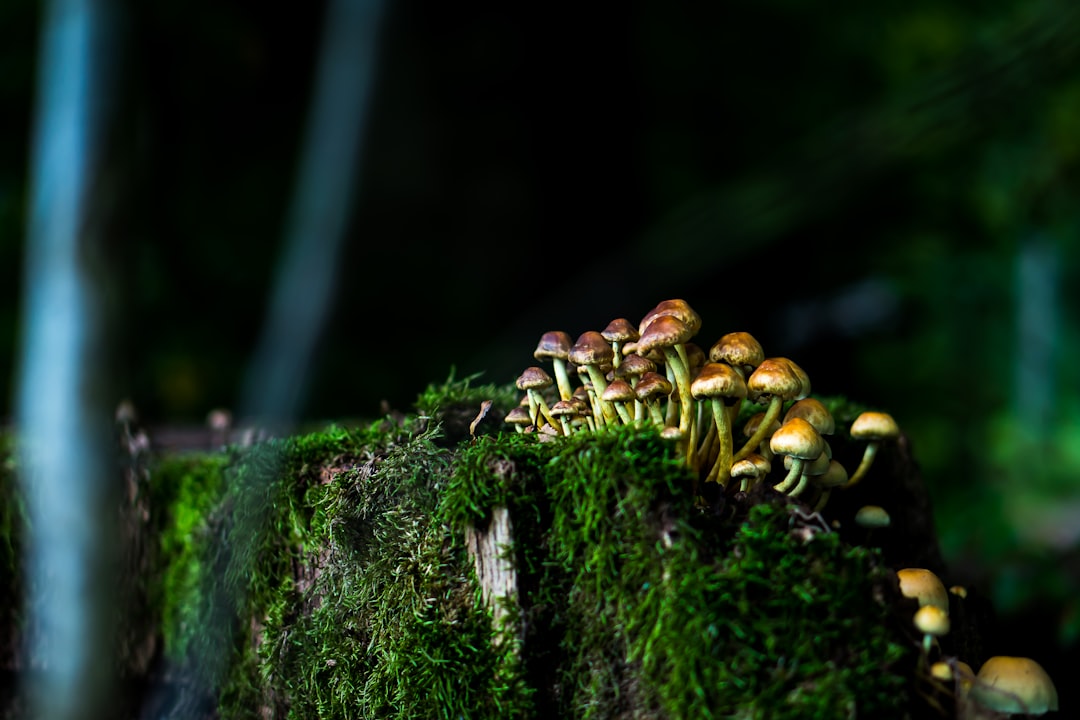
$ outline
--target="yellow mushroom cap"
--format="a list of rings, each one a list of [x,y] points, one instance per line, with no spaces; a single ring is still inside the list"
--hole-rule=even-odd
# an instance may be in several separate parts
[[[784,399],[796,399],[802,391],[802,382],[785,358],[766,358],[751,374],[747,379],[748,396],[752,401],[759,402],[763,398],[778,396]]]
[[[784,417],[785,422],[794,417],[801,417],[809,422],[823,435],[832,435],[835,431],[835,420],[823,403],[816,398],[806,397],[795,402],[788,410]]]
[[[730,473],[733,478],[747,477],[756,481],[766,476],[771,470],[771,463],[765,458],[759,454],[755,453],[750,453],[743,459],[735,463],[731,467]]]
[[[917,610],[914,617],[914,624],[919,631],[929,635],[938,636],[942,636],[948,633],[950,629],[950,624],[947,612],[936,606],[932,605],[924,605]]]
[[[747,390],[745,381],[731,366],[724,363],[709,362],[705,364],[691,384],[691,392],[694,398],[699,399],[718,397],[723,398],[746,398]]]
[[[1058,710],[1058,694],[1051,679],[1042,666],[1030,658],[1009,656],[994,656],[985,661],[976,677],[976,681],[970,689],[970,697],[981,705],[999,712],[1038,715]]]
[[[948,594],[942,582],[932,571],[922,568],[904,568],[897,571],[901,592],[905,597],[917,599],[920,606],[933,605],[948,613],[949,605]]]
[[[893,439],[899,437],[900,431],[896,422],[888,413],[868,411],[860,414],[853,422],[850,429],[850,436],[855,439],[871,441]]]
[[[954,678],[954,674],[952,666],[947,662],[939,661],[930,666],[930,674],[935,678],[944,682],[951,682]]]
[[[774,432],[770,440],[770,450],[779,455],[787,455],[806,460],[812,460],[818,457],[824,450],[824,440],[809,422],[801,418],[793,418]]]

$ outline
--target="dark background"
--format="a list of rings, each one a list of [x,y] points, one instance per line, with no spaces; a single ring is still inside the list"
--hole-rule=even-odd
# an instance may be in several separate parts
[[[750,3],[639,3],[619,8],[407,1],[387,4],[357,193],[335,297],[303,410],[309,420],[379,417],[386,404],[406,411],[426,384],[482,372],[479,382],[511,382],[527,364],[541,332],[560,328],[575,336],[621,315],[635,321],[665,297],[685,297],[702,316],[701,346],[734,329],[755,333],[770,354],[791,356],[809,372],[816,394],[843,394],[891,412],[908,433],[929,485],[954,582],[976,583],[996,601],[1004,626],[1002,654],[1031,654],[1053,671],[1075,657],[1080,625],[1076,563],[1080,531],[1080,406],[1076,371],[1080,161],[1080,17],[1071,3],[1050,1],[819,3],[772,0]],[[116,74],[99,209],[107,227],[117,400],[128,396],[152,424],[199,424],[211,408],[235,405],[259,333],[294,184],[321,30],[323,3],[120,2]],[[0,389],[9,400],[17,347],[22,252],[40,6],[26,0],[6,0],[0,9]]]

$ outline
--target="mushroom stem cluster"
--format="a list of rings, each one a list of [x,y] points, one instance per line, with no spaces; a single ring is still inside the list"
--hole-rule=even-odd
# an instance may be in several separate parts
[[[863,413],[851,427],[852,438],[865,443],[862,461],[851,475],[834,459],[827,438],[835,432],[835,421],[821,401],[812,397],[809,375],[790,358],[766,355],[759,341],[748,332],[729,332],[706,349],[693,341],[701,327],[701,317],[684,299],[662,300],[637,323],[616,317],[602,330],[586,330],[575,339],[563,330],[543,333],[532,356],[539,364],[527,368],[518,379],[524,409],[507,416],[518,432],[535,432],[548,439],[624,426],[654,427],[675,446],[679,456],[700,483],[712,483],[744,493],[763,483],[793,497],[811,497],[814,510],[822,509],[834,489],[853,486],[867,476],[880,447],[899,436],[899,427],[885,412]],[[735,425],[747,404],[761,408],[742,429]]]

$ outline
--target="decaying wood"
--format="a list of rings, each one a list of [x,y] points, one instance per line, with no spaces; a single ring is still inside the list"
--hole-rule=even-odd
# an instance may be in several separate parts
[[[465,532],[466,546],[473,562],[483,601],[493,610],[493,626],[496,631],[495,643],[500,642],[508,633],[499,631],[512,630],[505,626],[512,611],[518,608],[518,584],[516,570],[511,559],[513,544],[513,530],[509,510],[502,506],[493,509],[491,520],[486,528],[480,529],[470,525]],[[518,634],[518,629],[509,634]]]

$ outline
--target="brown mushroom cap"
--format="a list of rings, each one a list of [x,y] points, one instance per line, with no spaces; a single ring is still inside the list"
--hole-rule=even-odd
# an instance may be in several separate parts
[[[549,331],[542,335],[534,352],[534,358],[540,360],[551,358],[567,359],[572,343],[569,334],[563,331]]]
[[[625,318],[616,318],[609,323],[600,333],[608,342],[624,342],[637,340],[639,336],[639,332],[629,320]]]
[[[670,347],[689,341],[694,334],[684,322],[674,315],[662,315],[653,320],[641,335],[637,342],[636,352],[640,355],[648,356],[652,350]]]
[[[835,420],[823,403],[815,398],[807,397],[794,402],[783,418],[785,422],[794,417],[801,417],[809,422],[823,435],[832,435],[835,431]]]
[[[900,431],[896,422],[889,413],[868,411],[860,414],[853,422],[850,429],[851,438],[862,440],[877,441],[899,438]]]
[[[616,377],[627,378],[641,377],[645,372],[655,372],[657,368],[656,363],[643,356],[636,354],[631,354],[624,358],[621,364],[615,370]]]
[[[537,390],[551,386],[554,381],[541,367],[533,366],[525,369],[516,382],[517,389],[526,390],[532,389]]]
[[[551,406],[550,410],[551,416],[572,416],[581,414],[581,405],[577,402],[573,400],[559,400]]]
[[[611,402],[632,402],[637,399],[635,390],[627,381],[620,379],[616,379],[611,381],[601,395],[603,400]]]
[[[710,349],[708,355],[710,362],[724,362],[736,367],[745,369],[748,365],[752,369],[757,367],[765,358],[761,344],[748,332],[734,332],[723,335]]]
[[[700,328],[701,318],[684,299],[668,299],[660,302],[641,319],[638,328],[639,335],[644,335],[646,329],[653,321],[662,316],[674,316],[680,319],[690,330],[691,335],[696,334]]]
[[[818,457],[824,450],[824,440],[809,422],[801,418],[793,418],[774,432],[770,440],[770,450],[779,455],[787,455],[804,460],[812,460]]]
[[[514,425],[519,425],[524,426],[532,423],[527,407],[518,405],[511,409],[504,418],[504,422]]]
[[[598,331],[586,331],[580,335],[568,353],[568,360],[578,366],[606,366],[609,370],[614,358],[614,353],[610,345]]]
[[[652,371],[643,374],[640,378],[635,388],[635,392],[638,400],[645,401],[655,397],[665,397],[671,394],[674,388],[671,382],[664,376]]]
[[[1057,689],[1045,669],[1034,660],[1025,657],[1003,656],[992,656],[983,663],[970,690],[970,697],[984,707],[1003,713],[1026,713],[1030,715],[1040,715],[1059,709]]]
[[[944,585],[937,575],[925,568],[904,568],[897,571],[901,594],[909,598],[917,599],[920,606],[933,605],[947,612],[949,608],[949,597]]]

